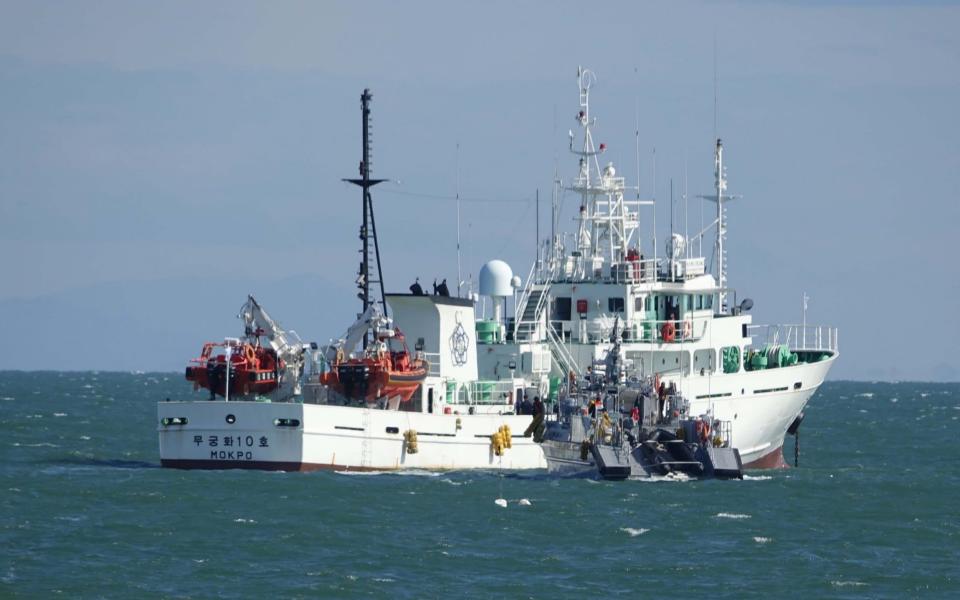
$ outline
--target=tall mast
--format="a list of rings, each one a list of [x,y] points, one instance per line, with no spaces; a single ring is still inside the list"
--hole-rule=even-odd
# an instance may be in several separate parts
[[[706,227],[709,228],[716,225],[715,259],[717,285],[719,289],[718,294],[718,308],[723,311],[725,306],[727,275],[724,244],[726,237],[725,203],[740,197],[726,195],[727,183],[725,168],[723,161],[723,147],[721,139],[717,138],[715,149],[715,188],[712,194],[698,196],[703,199],[717,203],[717,218]],[[707,229],[702,229],[698,236],[702,237]]]
[[[598,157],[607,149],[605,144],[594,145],[592,128],[596,120],[590,115],[589,94],[591,85],[596,81],[592,71],[580,68],[578,72],[579,108],[576,118],[582,131],[582,143],[579,148],[575,148],[576,137],[570,132],[570,152],[578,157],[579,166],[577,174],[568,189],[580,195],[576,248],[579,264],[577,276],[593,278],[602,266],[606,268],[624,260],[630,245],[636,241],[634,235],[638,226],[638,207],[646,202],[624,199],[625,182],[623,176],[617,176],[612,162],[601,168]]]
[[[359,165],[359,178],[343,180],[362,188],[363,218],[359,236],[362,242],[362,257],[356,282],[359,289],[358,298],[362,300],[363,312],[379,301],[371,299],[370,283],[378,284],[380,288],[380,303],[383,314],[386,315],[385,293],[383,283],[382,268],[377,237],[374,213],[370,188],[377,184],[388,180],[371,178],[371,152],[372,146],[370,134],[370,106],[372,95],[369,89],[364,89],[361,98],[362,122],[362,159]],[[375,262],[377,279],[370,280],[370,262]],[[364,349],[368,344],[368,336],[364,336],[363,344]]]
[[[725,303],[726,272],[725,253],[723,246],[726,235],[726,226],[724,220],[724,212],[723,202],[728,199],[724,196],[727,185],[723,164],[723,148],[721,139],[717,137],[715,153],[715,179],[717,211],[716,261],[717,265],[718,285],[720,289],[719,298],[719,304],[722,311]]]

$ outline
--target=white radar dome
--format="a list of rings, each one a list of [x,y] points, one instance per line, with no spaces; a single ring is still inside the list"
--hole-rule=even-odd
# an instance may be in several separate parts
[[[479,273],[479,294],[494,297],[505,297],[510,296],[514,293],[511,285],[511,281],[513,274],[511,267],[505,262],[501,260],[491,260],[483,265]]]

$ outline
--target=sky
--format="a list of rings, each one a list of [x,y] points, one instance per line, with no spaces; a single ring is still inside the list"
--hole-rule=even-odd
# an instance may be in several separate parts
[[[373,90],[373,175],[392,180],[373,190],[388,291],[405,291],[414,278],[457,280],[455,193],[461,191],[462,265],[467,280],[487,259],[504,259],[525,279],[535,254],[539,189],[541,233],[548,231],[551,180],[574,175],[577,161],[565,149],[578,107],[576,68],[586,66],[598,76],[591,95],[596,140],[608,146],[606,157],[648,198],[655,197],[659,240],[670,232],[670,187],[693,196],[711,190],[714,137],[723,137],[730,192],[742,197],[728,206],[728,274],[739,296],[754,299],[754,322],[799,323],[803,293],[810,297],[807,321],[840,327],[840,358],[831,379],[960,381],[957,238],[960,221],[960,6],[944,2],[412,2],[0,2],[0,303],[8,342],[0,347],[0,369],[180,370],[206,341],[239,334],[238,309],[250,292],[285,326],[318,343],[340,335],[355,316],[360,194],[340,179],[354,176],[360,156],[360,92]],[[682,232],[700,228],[700,202],[674,203],[674,227]],[[560,226],[573,229],[570,198]],[[651,232],[652,214],[646,214],[640,231]]]

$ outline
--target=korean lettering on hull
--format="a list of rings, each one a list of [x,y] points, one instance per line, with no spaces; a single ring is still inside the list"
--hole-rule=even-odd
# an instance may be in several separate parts
[[[198,434],[193,436],[193,442],[197,448],[205,448],[209,450],[209,459],[214,460],[233,460],[242,461],[255,459],[257,449],[270,448],[268,436],[240,435]]]

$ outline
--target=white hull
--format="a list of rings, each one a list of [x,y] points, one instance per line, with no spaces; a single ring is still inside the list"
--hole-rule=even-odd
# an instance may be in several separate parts
[[[693,377],[678,381],[678,388],[691,402],[691,414],[698,415],[711,410],[716,419],[732,423],[732,445],[739,449],[744,466],[779,466],[775,464],[762,464],[763,459],[775,453],[778,459],[787,429],[803,410],[826,376],[837,356],[820,362],[758,371],[748,371],[711,378]]]
[[[163,466],[190,468],[249,468],[286,470],[341,469],[392,470],[399,469],[540,469],[548,467],[541,447],[521,435],[530,422],[531,416],[430,414],[315,404],[239,402],[190,402],[162,402],[158,404],[160,455]],[[691,412],[696,415],[711,408],[716,418],[732,422],[732,443],[739,449],[744,465],[775,466],[761,461],[775,454],[777,458],[787,429],[822,382],[834,359],[816,363],[715,377],[708,383],[690,379],[679,381],[684,394],[691,399]],[[489,437],[503,424],[511,427],[513,447],[497,458],[493,452]],[[416,430],[419,451],[412,455],[405,450],[404,431]],[[186,425],[163,425],[164,419],[186,418]],[[277,426],[277,419],[297,420],[297,426]],[[753,393],[757,390],[783,388],[787,390]],[[731,394],[697,399],[700,395]],[[227,415],[234,415],[234,424],[227,423]]]
[[[185,468],[244,468],[290,470],[340,469],[382,470],[413,469],[546,469],[542,450],[528,438],[521,437],[532,416],[428,414],[315,404],[238,402],[209,402],[161,402],[158,406],[161,463],[165,466]],[[511,428],[513,446],[498,457],[493,454],[490,436],[504,424]],[[411,429],[417,431],[418,453],[408,454],[403,432]],[[186,425],[163,425],[164,419],[187,418]],[[299,421],[297,426],[276,425],[278,418]],[[227,415],[234,415],[234,424],[227,423]]]

